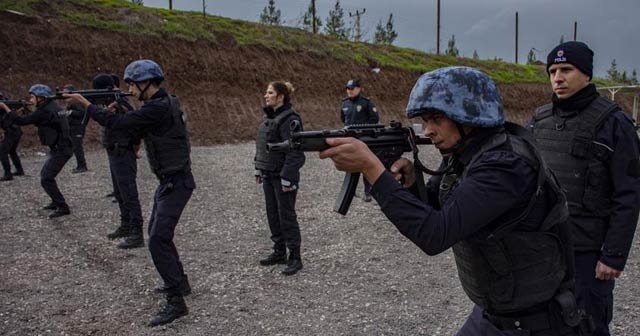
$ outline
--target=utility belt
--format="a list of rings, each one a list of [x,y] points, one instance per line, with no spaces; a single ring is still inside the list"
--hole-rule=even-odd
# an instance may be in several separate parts
[[[132,152],[134,147],[130,144],[124,144],[114,143],[116,144],[111,144],[104,146],[108,153],[111,154],[120,155],[124,154],[128,152]]]
[[[493,324],[497,328],[501,330],[529,330],[532,332],[552,331],[554,335],[569,335],[573,332],[574,335],[587,336],[592,335],[595,327],[592,317],[582,310],[577,308],[574,294],[568,290],[558,294],[543,308],[539,311],[535,312],[525,312],[521,315],[517,313],[512,313],[507,316],[502,316],[490,314],[485,310],[483,313],[483,317]]]

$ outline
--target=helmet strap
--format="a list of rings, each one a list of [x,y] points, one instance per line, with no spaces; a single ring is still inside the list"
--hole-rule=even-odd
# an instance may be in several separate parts
[[[137,88],[140,92],[138,96],[138,100],[143,101],[144,99],[144,95],[146,91],[147,91],[151,84],[151,81],[148,81],[147,84],[144,89],[141,89],[139,85],[139,82],[135,82],[135,84]]]

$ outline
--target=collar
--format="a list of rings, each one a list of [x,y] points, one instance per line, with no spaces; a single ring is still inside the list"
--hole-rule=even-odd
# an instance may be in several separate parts
[[[573,114],[577,111],[581,111],[591,104],[599,95],[594,84],[589,84],[584,88],[577,92],[572,96],[566,99],[559,99],[555,93],[552,96],[552,101],[554,109],[562,110],[559,113],[560,116]]]
[[[284,111],[291,109],[291,104],[289,103],[285,103],[285,104],[281,106],[275,110],[270,106],[266,106],[262,109],[267,116],[267,118],[273,118],[278,115]]]

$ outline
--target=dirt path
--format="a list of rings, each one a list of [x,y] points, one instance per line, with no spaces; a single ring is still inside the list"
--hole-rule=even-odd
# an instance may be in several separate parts
[[[38,174],[45,157],[35,155],[24,158],[29,176],[0,184],[0,335],[364,335],[451,335],[462,323],[471,306],[459,284],[450,251],[435,257],[428,257],[399,234],[378,209],[377,205],[355,200],[347,218],[330,212],[342,179],[329,162],[318,160],[314,154],[308,156],[297,206],[302,231],[304,269],[296,276],[284,278],[277,267],[260,267],[256,261],[270,248],[261,189],[253,183],[251,163],[253,144],[193,148],[194,172],[198,186],[177,229],[176,242],[194,290],[187,300],[191,314],[166,327],[151,329],[145,325],[164,300],[150,292],[160,281],[146,248],[122,251],[104,237],[118,223],[117,206],[103,196],[111,190],[105,154],[99,150],[88,154],[90,173],[75,176],[69,172],[75,163],[72,159],[59,178],[59,183],[72,208],[72,215],[56,220],[46,220],[46,212],[39,209],[48,202],[39,185]],[[638,276],[638,247],[635,243],[631,259],[616,289],[616,308],[613,329],[615,335],[640,335],[639,291],[635,281]],[[147,219],[156,182],[142,159],[139,163],[139,186],[143,213]]]

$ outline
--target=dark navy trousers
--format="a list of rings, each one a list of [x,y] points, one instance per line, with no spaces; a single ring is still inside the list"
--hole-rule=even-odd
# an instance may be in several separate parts
[[[17,172],[23,171],[20,159],[17,153],[17,149],[20,139],[22,135],[22,132],[13,133],[9,132],[5,132],[3,140],[0,143],[0,160],[5,176],[12,176],[11,169],[9,158],[12,162]]]
[[[122,226],[138,227],[142,227],[143,221],[136,180],[137,174],[137,160],[133,149],[127,149],[121,148],[117,150],[107,150],[114,193],[120,209],[120,217]]]
[[[173,241],[175,229],[178,223],[180,217],[195,188],[195,182],[192,173],[184,174],[181,173],[168,178],[163,179],[155,191],[153,207],[148,228],[149,242],[149,248],[155,267],[162,278],[170,294],[177,295],[181,295],[179,285],[184,275],[183,267],[175,245]]]
[[[482,308],[478,306],[474,306],[474,308],[462,327],[456,334],[456,336],[576,336],[579,334],[574,331],[566,331],[560,333],[548,330],[533,332],[529,330],[501,330],[491,323],[488,319],[484,317]]]
[[[83,142],[85,131],[85,126],[75,126],[70,129],[73,152],[76,159],[77,168],[86,168],[87,166],[83,146]]]
[[[66,205],[66,202],[62,194],[59,189],[55,179],[66,163],[68,162],[72,155],[71,142],[68,140],[61,144],[50,146],[50,151],[40,174],[41,185],[54,204],[58,206]]]
[[[262,183],[265,196],[267,217],[269,226],[271,233],[271,239],[274,243],[274,250],[285,252],[285,246],[291,251],[300,248],[301,240],[299,225],[295,209],[297,190],[286,192],[282,191],[281,179],[278,175],[273,177],[264,177]]]
[[[595,269],[600,256],[600,252],[595,251],[591,252],[575,252],[576,278],[576,286],[577,302],[579,307],[586,310],[587,313],[591,315],[595,325],[595,329],[593,336],[606,336],[610,335],[608,324],[612,321],[613,313],[613,291],[616,280],[600,280],[595,278]]]

